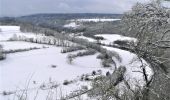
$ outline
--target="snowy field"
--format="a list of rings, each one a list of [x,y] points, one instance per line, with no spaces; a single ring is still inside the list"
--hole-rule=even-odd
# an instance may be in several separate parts
[[[60,88],[64,88],[61,90],[64,90],[62,94],[65,95],[69,93],[74,90],[79,89],[84,83],[86,86],[87,82],[79,82],[80,76],[84,74],[91,74],[92,72],[93,71],[102,70],[103,74],[104,74],[111,69],[106,69],[101,67],[100,62],[100,60],[96,59],[97,54],[95,55],[78,58],[74,60],[73,64],[69,64],[66,59],[67,55],[68,54],[60,54],[62,47],[48,46],[50,48],[43,48],[38,50],[34,50],[25,52],[18,53],[8,54],[6,59],[1,61],[0,62],[1,77],[0,75],[1,84],[0,87],[1,93],[4,91],[9,92],[13,92],[21,89],[25,89],[27,87],[28,81],[30,81],[29,83],[28,90],[32,89],[37,90],[40,86],[44,84],[47,85],[51,82],[52,83],[59,84],[58,93],[60,89]],[[16,41],[1,41],[0,44],[3,46],[4,50],[10,50],[23,49],[33,47],[38,47],[40,48],[44,46],[43,44],[38,44],[26,42]],[[62,83],[66,80],[75,80],[75,79],[79,81],[75,83],[68,87],[69,86],[63,86]],[[49,91],[45,90],[39,94],[37,98],[40,98],[37,100],[45,100],[46,96],[47,95],[41,96]],[[1,95],[2,100],[6,100],[10,99],[14,97],[14,95],[8,96],[3,96]],[[33,94],[37,94],[33,92],[34,93],[30,93],[29,97],[30,99],[28,100],[34,100],[30,98],[34,98]],[[9,39],[11,35],[8,34],[8,38],[7,37],[3,38],[0,39],[3,40]],[[56,68],[51,67],[56,65]],[[19,32],[17,33],[21,34],[23,33]],[[59,92],[58,95],[60,94]]]
[[[101,71],[104,76],[107,71],[113,72],[114,68],[105,68],[101,67],[101,61],[95,57],[100,53],[90,56],[80,57],[75,59],[72,64],[69,64],[66,58],[69,53],[64,54],[60,53],[62,48],[50,45],[39,44],[27,42],[17,41],[6,41],[14,34],[13,31],[17,31],[15,34],[23,35],[27,37],[35,37],[39,38],[41,36],[30,33],[24,33],[20,32],[20,28],[16,26],[12,27],[5,26],[1,26],[0,39],[0,45],[2,45],[5,50],[9,50],[24,49],[33,47],[37,47],[41,49],[9,54],[8,53],[5,60],[0,61],[0,92],[2,95],[3,91],[10,92],[13,94],[5,96],[0,95],[0,100],[17,100],[17,93],[19,93],[26,89],[27,91],[28,100],[33,100],[35,96],[38,100],[46,100],[48,94],[51,95],[52,99],[59,99],[60,95],[65,95],[70,93],[75,90],[79,89],[85,85],[89,86],[91,83],[84,81],[80,81],[81,75],[86,74],[91,75],[92,71]],[[127,71],[125,77],[125,79],[129,81],[132,86],[136,84],[144,85],[143,73],[138,72],[143,70],[140,68],[141,64],[137,61],[132,63],[132,62],[136,56],[130,52],[114,48],[108,47],[103,47],[111,51],[116,51],[120,56],[122,58],[122,62],[120,63],[117,62],[117,68],[121,65],[126,67]],[[118,39],[124,39],[136,41],[135,39],[121,36],[119,35],[104,35],[96,35],[101,36],[107,39],[102,42],[107,42],[114,41]],[[145,61],[142,61],[147,65],[146,67],[147,73],[149,77],[152,75],[152,71],[149,67]],[[64,80],[72,80],[72,84],[68,85],[63,85]],[[81,37],[79,38],[84,38],[92,42],[94,41],[91,38]],[[57,88],[48,90],[48,88],[55,87],[53,86],[57,86]],[[73,54],[78,51],[70,53]],[[44,46],[49,48],[43,48]],[[16,93],[14,92],[19,91]],[[37,98],[36,95],[37,93]]]
[[[92,19],[76,19],[76,21],[81,22],[111,22],[120,20],[122,19],[112,19],[98,18],[94,18]]]
[[[22,89],[25,88],[25,85],[27,81],[31,78],[29,86],[29,88],[33,88],[42,85],[43,83],[52,82],[58,82],[56,83],[61,84],[66,80],[72,80],[83,74],[91,73],[94,70],[107,70],[109,69],[104,69],[100,67],[100,61],[96,59],[96,55],[92,56],[88,56],[86,57],[76,59],[72,65],[68,64],[66,58],[67,54],[60,54],[61,48],[54,47],[50,47],[50,48],[43,49],[30,51],[22,53],[18,53],[12,54],[7,55],[7,59],[5,60],[0,62],[1,70],[1,77],[3,81],[2,85],[1,90],[12,91],[18,88]],[[56,66],[56,68],[52,68],[52,64]],[[79,85],[74,89],[79,89]],[[65,92],[69,93],[69,91],[65,90]],[[36,84],[32,82],[35,80]],[[68,89],[70,88],[72,87],[68,87]],[[67,93],[62,93],[65,94]]]
[[[24,36],[29,38],[33,38],[42,37],[44,36],[44,34],[40,34],[28,33],[23,33],[20,31],[20,27],[18,26],[0,26],[0,41],[4,41],[8,40],[12,37],[17,34],[19,36]]]
[[[86,37],[82,35],[83,36],[77,36],[76,38],[84,39],[89,41],[90,42],[95,42],[96,40],[92,38],[88,37]]]
[[[99,37],[103,37],[104,39],[99,41],[104,44],[111,44],[109,43],[113,44],[114,41],[121,40],[131,41],[136,42],[137,40],[135,38],[127,37],[121,35],[115,34],[98,34],[94,36]],[[83,36],[77,36],[77,38],[85,39],[89,41],[90,42],[94,42],[98,41],[94,39],[89,37],[86,37],[82,35]]]
[[[135,38],[127,37],[121,35],[115,34],[97,34],[99,35],[94,35],[97,36],[105,38],[103,39],[105,40],[101,40],[101,43],[107,44],[112,43],[117,40],[122,40],[133,41],[133,42],[137,41]]]
[[[39,48],[48,47],[48,45],[44,45],[33,43],[26,42],[22,41],[2,41],[4,42],[0,42],[0,46],[1,44],[3,46],[3,50],[7,51],[11,50],[24,49],[35,48],[33,47]]]
[[[66,28],[77,28],[81,25],[77,25],[76,22],[72,22],[63,26]]]

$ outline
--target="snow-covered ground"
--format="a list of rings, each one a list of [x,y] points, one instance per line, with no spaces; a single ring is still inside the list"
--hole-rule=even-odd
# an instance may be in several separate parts
[[[88,37],[86,37],[82,35],[83,36],[77,36],[77,38],[88,40],[90,42],[95,42],[96,40],[92,38]]]
[[[13,31],[20,32],[20,27],[18,26],[0,26],[0,29],[2,32],[6,31],[10,32]]]
[[[42,48],[41,47],[45,46],[42,44],[38,44],[26,42],[18,41],[1,41],[0,44],[3,46],[4,50],[9,50],[24,49],[33,47],[37,47],[41,49],[24,52],[9,54],[7,55],[5,60],[0,61],[0,72],[1,70],[0,77],[1,82],[0,85],[0,94],[4,91],[9,92],[13,92],[21,90],[28,88],[28,96],[29,100],[33,100],[35,93],[36,95],[36,89],[40,91],[37,98],[40,98],[37,100],[45,100],[49,90],[42,90],[38,88],[41,86],[46,85],[50,85],[59,84],[57,96],[61,95],[65,95],[77,89],[80,89],[82,85],[86,85],[89,83],[80,81],[79,82],[80,76],[83,74],[91,74],[92,72],[93,71],[102,70],[103,74],[104,74],[111,69],[106,69],[101,67],[99,59],[96,59],[97,54],[95,55],[78,58],[73,61],[73,64],[69,64],[66,59],[68,54],[61,54],[61,47],[49,46],[48,47],[50,48]],[[68,86],[65,86],[61,84],[66,80],[76,80],[74,79],[78,80],[78,82],[75,83]],[[1,94],[0,99],[5,100],[6,100],[14,98],[14,95],[6,96],[2,96]],[[8,36],[9,37],[4,39],[3,36],[0,40],[8,40],[13,33],[7,33],[9,34],[4,34]],[[19,31],[16,34],[24,35],[29,37],[33,37],[30,35],[26,34]],[[60,93],[60,89],[62,89],[62,94]],[[51,67],[56,65],[56,68]],[[27,87],[28,82],[29,86]],[[10,31],[10,27],[8,27],[9,29]],[[76,52],[71,52],[74,53]]]
[[[3,80],[0,90],[9,91],[13,91],[17,88],[23,89],[26,88],[25,84],[30,78],[31,77],[29,88],[33,88],[42,85],[43,83],[54,82],[58,82],[56,83],[61,84],[66,80],[72,80],[83,74],[91,73],[94,70],[102,70],[105,72],[109,70],[110,69],[105,69],[100,67],[100,60],[96,59],[96,55],[84,57],[82,58],[78,58],[72,63],[74,64],[68,64],[66,58],[67,54],[61,54],[61,48],[57,47],[51,47],[44,49],[36,50],[20,53],[11,54],[7,55],[7,59],[2,61],[0,61],[1,71],[1,80]],[[66,92],[62,94],[70,93],[69,89],[73,87],[63,87],[66,88],[63,92]],[[74,89],[79,89],[81,85],[74,84],[76,85]],[[52,68],[52,65],[56,65],[56,68]],[[32,82],[34,82],[35,80],[36,84]],[[6,100],[7,100],[8,96],[7,99],[5,96]],[[40,99],[43,100],[45,99]]]
[[[63,26],[66,28],[77,28],[81,25],[77,25],[76,22],[72,22]]]
[[[121,63],[117,63],[117,67],[121,66],[125,66],[127,70],[126,71],[125,75],[125,79],[128,81],[131,86],[131,87],[135,88],[136,85],[143,86],[145,83],[143,76],[143,73],[141,73],[143,70],[141,66],[143,62],[143,66],[144,65],[146,65],[146,72],[148,76],[149,80],[153,74],[152,70],[148,64],[143,60],[142,61],[142,62],[140,62],[136,55],[132,53],[131,53],[128,51],[122,50],[115,48],[103,46],[105,48],[108,50],[112,51],[116,51],[120,56],[122,58],[122,62]]]
[[[65,54],[61,54],[61,47],[58,47],[50,45],[38,44],[26,42],[16,41],[4,41],[9,39],[14,34],[11,32],[6,32],[11,30],[14,31],[19,31],[15,34],[20,34],[29,37],[39,38],[40,37],[32,33],[32,34],[23,33],[18,30],[19,28],[15,26],[17,28],[11,27],[6,27],[1,29],[0,38],[0,44],[4,46],[4,50],[26,49],[25,48],[37,47],[42,49],[34,50],[9,54],[7,54],[7,59],[0,61],[0,94],[4,91],[9,91],[13,92],[18,91],[25,89],[29,90],[27,91],[28,96],[28,100],[33,100],[37,93],[37,100],[45,100],[48,94],[53,95],[55,99],[59,99],[60,95],[64,95],[70,93],[76,89],[80,89],[82,85],[88,85],[91,83],[79,81],[81,74],[90,74],[94,71],[101,70],[104,74],[108,71],[113,72],[113,68],[102,68],[100,63],[102,62],[98,59],[96,59],[97,54],[89,56],[81,57],[74,59],[72,64],[68,63],[66,58],[69,53]],[[131,63],[136,56],[130,52],[114,48],[108,47],[103,47],[111,51],[115,51],[119,54],[123,61],[120,63],[117,62],[117,68],[121,65],[126,67],[127,71],[125,77],[126,81],[127,79],[133,87],[136,84],[144,85],[142,84],[144,83],[143,74],[139,72],[142,71],[139,61]],[[119,39],[131,40],[136,41],[135,39],[121,36],[119,35],[96,35],[101,36],[107,39],[102,42],[112,42]],[[17,100],[17,95],[4,96],[0,95],[0,100],[7,100],[11,99],[13,100]],[[67,85],[68,86],[61,85],[65,80],[73,80],[73,84]],[[149,67],[145,61],[146,66],[146,70],[149,77],[152,75],[152,71]],[[82,36],[83,37],[79,36],[79,38],[83,38],[93,42],[93,39]],[[45,89],[43,88],[48,88],[56,85],[60,85],[55,89]],[[40,48],[46,46],[49,48]],[[76,53],[77,51],[70,53]],[[43,89],[40,89],[41,86]]]
[[[99,36],[104,38],[104,40],[101,40],[101,43],[107,44],[112,43],[117,40],[122,40],[135,41],[133,42],[137,41],[135,38],[127,37],[121,35],[115,34],[99,34],[94,36]]]
[[[19,36],[24,36],[30,38],[41,37],[45,36],[43,34],[39,34],[29,33],[24,33],[20,31],[20,27],[18,26],[0,26],[0,31],[1,29],[0,34],[0,41],[3,41],[8,40],[16,34]]]
[[[117,40],[124,40],[136,42],[137,40],[135,38],[127,37],[121,35],[115,34],[98,34],[94,36],[98,37],[96,36],[101,37],[105,38],[103,39],[105,40],[101,40],[100,39],[101,43],[108,44],[112,43]],[[94,42],[98,41],[94,39],[89,37],[86,37],[82,35],[83,36],[77,36],[77,38],[85,39],[89,41],[90,42]]]
[[[12,50],[23,49],[27,49],[36,47],[36,48],[49,47],[47,45],[43,45],[39,44],[26,42],[22,41],[2,41],[4,42],[0,42],[0,45],[2,45],[4,51],[5,49],[5,51]]]
[[[92,19],[76,19],[76,21],[81,22],[111,22],[120,20],[122,19],[112,19],[98,18],[94,18]]]

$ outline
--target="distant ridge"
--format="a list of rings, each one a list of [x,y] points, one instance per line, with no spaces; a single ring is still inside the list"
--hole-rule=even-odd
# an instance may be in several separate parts
[[[52,17],[65,19],[80,18],[92,18],[96,17],[97,19],[97,17],[102,18],[119,18],[123,15],[121,14],[114,14],[100,13],[55,13],[57,14],[53,13],[46,13],[48,14],[44,13],[39,13],[41,14],[37,14],[22,16],[18,18],[35,17],[33,18],[38,17]]]

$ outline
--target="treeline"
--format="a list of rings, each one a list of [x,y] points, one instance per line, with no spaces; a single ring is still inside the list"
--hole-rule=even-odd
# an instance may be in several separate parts
[[[2,60],[6,58],[6,56],[3,52],[3,48],[0,44],[0,60]]]
[[[70,46],[75,47],[77,46],[77,44],[69,41],[58,38],[55,38],[51,36],[45,36],[42,34],[36,35],[32,37],[28,37],[23,35],[18,35],[14,34],[8,41],[22,41],[34,43],[43,44],[52,45],[64,47],[72,47]]]
[[[30,48],[22,49],[10,50],[4,50],[3,53],[6,54],[12,53],[23,52],[27,51],[41,49],[36,47],[32,47]],[[45,48],[47,47],[42,47]]]
[[[84,56],[93,55],[96,53],[96,50],[90,49],[86,49],[88,50],[77,52],[79,53],[73,54],[69,54],[67,57],[68,63],[70,63],[71,64],[75,58]]]
[[[80,50],[87,49],[85,47],[77,45],[78,46],[72,46],[63,48],[61,51],[61,53],[66,53]]]

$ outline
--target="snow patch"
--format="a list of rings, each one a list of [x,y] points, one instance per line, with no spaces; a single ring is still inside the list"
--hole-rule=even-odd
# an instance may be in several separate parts
[[[63,26],[66,28],[77,28],[81,25],[78,25],[74,22],[72,22]]]
[[[35,48],[41,48],[45,46],[47,47],[47,45],[38,44],[34,43],[25,42],[21,41],[10,41],[6,42],[0,42],[0,46],[1,44],[3,48],[3,50],[7,51],[10,50],[25,49],[37,47]]]
[[[1,32],[8,31],[8,32],[13,31],[20,31],[20,26],[0,26],[0,28]]]
[[[116,34],[98,34],[94,36],[96,36],[103,37],[104,39],[105,40],[101,40],[101,43],[107,44],[112,43],[117,40],[121,40],[134,41],[134,42],[137,41],[135,38],[128,37]]]
[[[95,42],[96,40],[92,38],[88,37],[86,37],[82,35],[83,36],[77,36],[77,38],[88,40],[90,42]]]
[[[20,26],[0,26],[1,31],[0,32],[0,41],[2,41],[9,40],[12,36],[13,38],[14,34],[17,34],[17,36],[24,36],[30,38],[34,38],[38,36],[43,36],[43,34],[39,34],[37,35],[33,33],[24,33],[20,31]]]
[[[93,19],[78,19],[75,21],[84,22],[111,22],[120,20],[122,19],[105,19],[99,18],[95,18]]]

